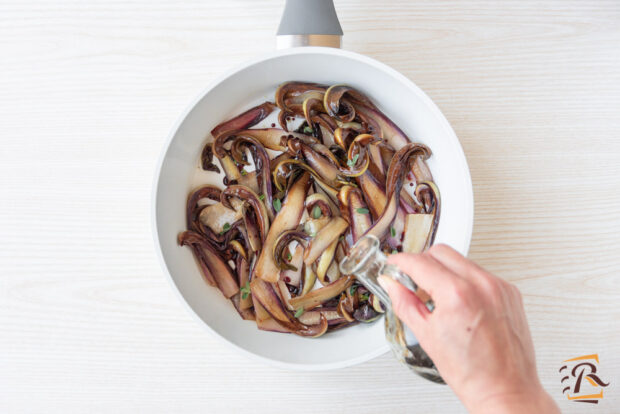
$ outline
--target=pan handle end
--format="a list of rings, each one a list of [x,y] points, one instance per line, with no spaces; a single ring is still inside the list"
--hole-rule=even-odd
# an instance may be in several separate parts
[[[277,45],[278,49],[302,46],[322,46],[339,48],[341,45],[341,40],[343,32],[339,22],[333,2],[333,0],[286,0],[284,11],[280,23],[277,33]]]

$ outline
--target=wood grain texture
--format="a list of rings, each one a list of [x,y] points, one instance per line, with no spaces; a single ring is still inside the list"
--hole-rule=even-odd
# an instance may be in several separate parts
[[[0,124],[2,128],[0,171],[0,412],[309,412],[366,413],[389,412],[464,412],[450,390],[419,380],[386,355],[364,365],[323,374],[286,372],[249,360],[220,344],[191,319],[172,293],[157,264],[149,227],[151,185],[156,161],[170,127],[187,104],[215,76],[272,48],[282,2],[246,0],[144,1],[72,1],[0,0]],[[335,0],[345,34],[344,47],[381,60],[411,78],[439,105],[461,140],[471,168],[475,195],[475,225],[470,257],[519,286],[524,294],[543,384],[566,412],[583,412],[585,407],[563,400],[557,371],[564,359],[597,352],[601,359],[601,375],[612,382],[594,413],[611,413],[620,406],[620,306],[620,2],[613,1],[408,1]]]

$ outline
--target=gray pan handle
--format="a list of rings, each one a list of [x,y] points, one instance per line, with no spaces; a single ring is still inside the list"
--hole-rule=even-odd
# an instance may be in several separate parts
[[[287,0],[277,33],[277,45],[278,49],[302,46],[322,46],[339,48],[341,44],[341,39],[343,32],[339,22],[333,2],[333,0]]]

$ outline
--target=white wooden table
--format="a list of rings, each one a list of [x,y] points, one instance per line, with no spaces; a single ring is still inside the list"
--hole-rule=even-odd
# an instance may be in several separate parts
[[[281,0],[93,1],[0,0],[0,412],[305,412],[309,413],[458,412],[464,411],[448,388],[435,386],[410,374],[388,354],[361,366],[325,373],[285,372],[245,358],[208,335],[186,312],[169,288],[156,261],[149,225],[151,184],[156,160],[171,125],[187,104],[212,78],[245,60],[272,49],[282,4]],[[515,284],[523,290],[543,384],[566,412],[612,413],[620,407],[620,1],[408,1],[336,0],[345,35],[344,47],[379,59],[410,77],[440,106],[462,142],[470,164],[476,200],[474,234],[470,257]],[[598,406],[568,402],[562,394],[558,369],[566,358],[598,352],[601,376],[612,383]]]

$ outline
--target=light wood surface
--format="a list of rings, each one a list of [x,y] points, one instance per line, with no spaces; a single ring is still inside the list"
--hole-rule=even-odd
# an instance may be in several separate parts
[[[210,1],[70,1],[0,0],[0,325],[0,412],[305,412],[310,413],[463,412],[449,388],[436,386],[411,375],[388,354],[361,366],[325,373],[285,372],[245,358],[208,335],[187,313],[173,294],[156,261],[149,225],[151,187],[156,160],[173,122],[195,95],[217,75],[272,48],[282,2],[247,0]],[[470,257],[515,284],[523,291],[536,348],[540,375],[546,388],[566,412],[612,413],[620,406],[620,71],[620,3],[616,1],[408,1],[335,0],[345,34],[344,47],[381,60],[411,78],[439,105],[459,136],[470,164],[475,194],[475,225]],[[564,359],[598,352],[601,377],[612,382],[597,407],[567,402],[562,394],[558,369]]]

